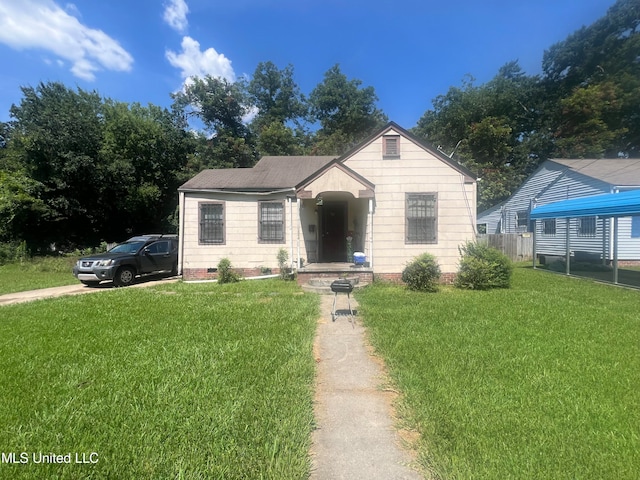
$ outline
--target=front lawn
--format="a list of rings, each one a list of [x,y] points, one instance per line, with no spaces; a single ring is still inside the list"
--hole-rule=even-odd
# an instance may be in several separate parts
[[[464,291],[447,288],[436,294],[413,293],[396,286],[374,285],[357,294],[361,313],[374,346],[387,363],[394,382],[404,395],[398,410],[405,421],[420,433],[419,454],[422,465],[444,479],[640,479],[640,292],[517,267],[511,290]]]
[[[79,283],[72,273],[72,268],[78,258],[62,257],[35,257],[31,259],[22,261],[18,261],[0,266],[0,295],[17,292],[60,286],[75,284]]]
[[[0,452],[15,452],[18,462],[26,452],[27,464],[0,464],[0,478],[249,478],[306,479],[310,467],[308,455],[313,418],[314,365],[312,347],[319,307],[316,295],[303,294],[294,283],[272,280],[228,285],[174,283],[140,289],[127,289],[0,307]],[[63,455],[63,464],[34,463],[41,453]],[[77,458],[98,463],[74,463]]]

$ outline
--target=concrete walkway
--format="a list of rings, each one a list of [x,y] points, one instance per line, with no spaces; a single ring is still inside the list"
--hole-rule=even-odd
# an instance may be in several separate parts
[[[312,438],[312,480],[365,479],[419,479],[424,478],[409,466],[413,462],[410,453],[402,447],[403,442],[394,426],[391,394],[381,390],[380,386],[384,381],[384,373],[379,363],[369,354],[365,342],[365,332],[356,315],[353,325],[344,313],[348,313],[346,295],[338,294],[337,308],[340,314],[334,323],[331,318],[333,295],[322,295],[322,313],[315,343],[315,352],[318,369],[315,415],[317,426]],[[351,298],[351,307],[357,310],[357,303]]]

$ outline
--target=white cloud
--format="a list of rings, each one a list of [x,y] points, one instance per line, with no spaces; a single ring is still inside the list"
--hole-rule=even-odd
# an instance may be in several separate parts
[[[231,65],[231,61],[222,54],[220,54],[213,48],[209,48],[205,51],[201,51],[199,42],[186,35],[181,42],[182,52],[178,53],[168,50],[166,52],[166,57],[172,66],[181,70],[181,76],[187,83],[189,78],[193,76],[202,77],[209,75],[216,77],[221,77],[231,81],[235,81],[235,74]]]
[[[179,33],[183,33],[187,30],[188,24],[187,15],[189,11],[188,5],[186,4],[185,0],[170,0],[167,5],[166,3],[163,18],[168,25]]]
[[[81,17],[81,14],[79,10],[75,4],[71,3],[67,3],[65,6],[65,10],[71,15],[77,17]]]
[[[96,72],[101,70],[130,71],[133,63],[133,58],[119,43],[100,30],[93,29],[81,24],[79,20],[50,0],[22,0],[18,2],[11,0],[0,0],[0,42],[17,50],[32,49],[39,49],[48,51],[72,64],[71,70],[74,75],[85,80],[94,81]],[[67,4],[68,10],[73,11],[72,4]]]

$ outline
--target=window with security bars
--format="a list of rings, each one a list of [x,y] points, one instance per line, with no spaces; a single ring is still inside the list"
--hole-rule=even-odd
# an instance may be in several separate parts
[[[406,228],[405,243],[410,244],[428,244],[437,243],[437,196],[435,193],[431,194],[412,193],[406,195]]]
[[[224,203],[200,203],[199,238],[199,244],[224,244],[225,240],[224,229]]]
[[[284,204],[281,202],[259,202],[259,241],[263,243],[284,243]]]
[[[545,219],[543,222],[543,234],[546,235],[556,235],[556,219]]]
[[[581,217],[579,220],[579,236],[596,236],[596,216],[591,216],[589,217]]]
[[[527,231],[527,229],[529,225],[529,211],[527,210],[519,210],[516,214],[516,222],[518,230],[519,231]]]

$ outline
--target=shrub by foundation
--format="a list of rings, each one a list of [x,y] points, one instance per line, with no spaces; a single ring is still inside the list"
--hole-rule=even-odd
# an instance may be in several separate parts
[[[454,283],[456,287],[465,289],[486,290],[494,288],[509,288],[513,269],[513,265],[509,258],[496,249],[491,247],[473,242],[469,242],[458,248],[462,257],[460,261],[460,267]]]
[[[437,292],[439,281],[441,275],[441,271],[436,259],[434,256],[428,253],[424,253],[413,259],[405,268],[402,273],[402,281],[407,284],[409,290],[428,292]]]
[[[231,261],[227,258],[222,258],[218,264],[218,283],[232,283],[237,282],[241,279],[240,275],[231,268]]]

